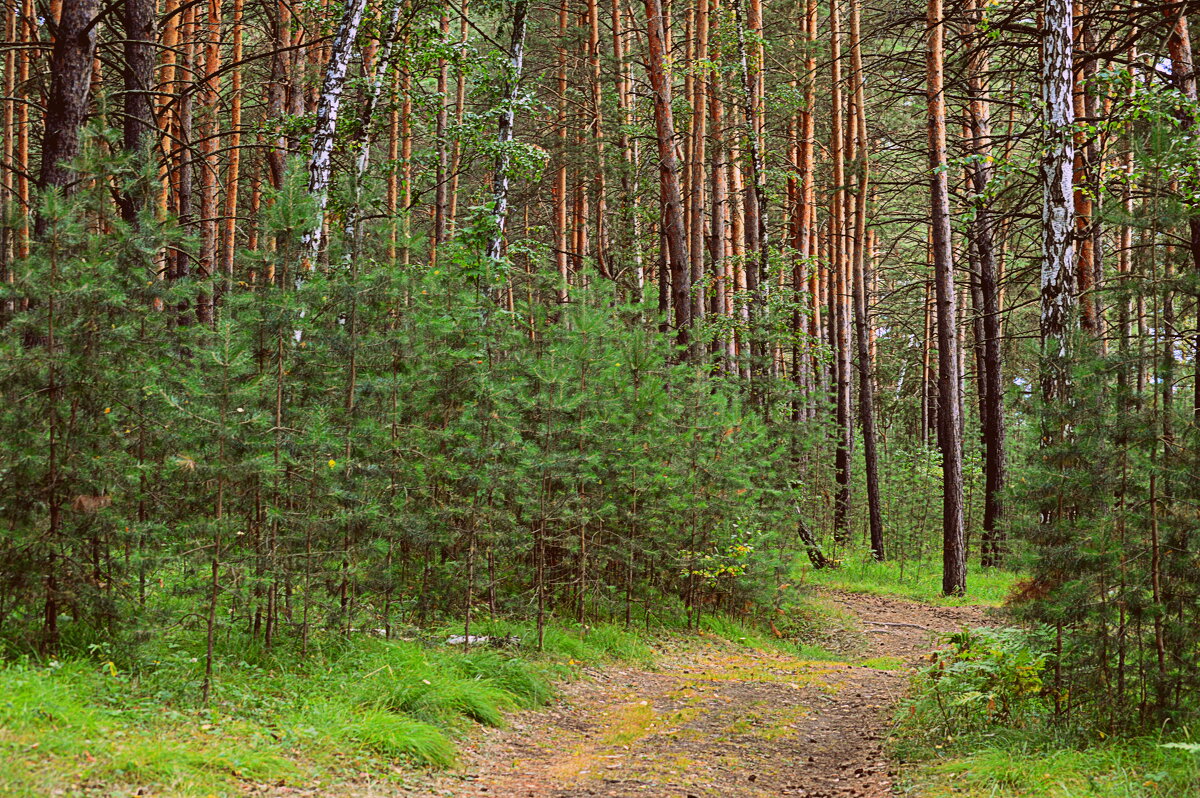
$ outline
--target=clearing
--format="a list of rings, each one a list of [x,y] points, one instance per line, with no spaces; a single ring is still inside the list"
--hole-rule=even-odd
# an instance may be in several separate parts
[[[716,641],[664,652],[653,670],[609,668],[564,687],[563,701],[548,709],[516,715],[507,729],[485,732],[464,750],[464,767],[409,787],[410,795],[519,798],[721,797],[802,796],[809,798],[873,798],[892,795],[892,770],[883,750],[893,706],[906,689],[910,667],[932,648],[934,635],[985,622],[981,608],[932,606],[890,598],[833,592],[824,599],[859,622],[867,651],[857,664],[803,660],[783,654],[738,648]]]

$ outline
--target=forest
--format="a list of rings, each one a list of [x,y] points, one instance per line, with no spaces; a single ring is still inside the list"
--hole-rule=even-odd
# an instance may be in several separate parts
[[[617,796],[1180,796],[1200,792],[1200,102],[1185,0],[541,0],[5,0],[0,71],[0,795],[444,795]]]

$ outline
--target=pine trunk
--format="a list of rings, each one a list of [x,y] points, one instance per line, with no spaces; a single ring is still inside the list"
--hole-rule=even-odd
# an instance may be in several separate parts
[[[679,346],[686,351],[689,341],[691,318],[690,262],[685,234],[684,214],[679,179],[679,169],[676,153],[670,77],[666,69],[665,29],[661,0],[645,0],[647,20],[647,69],[654,98],[654,111],[659,159],[660,193],[663,205],[663,233],[670,276],[671,297]]]
[[[943,592],[947,595],[962,595],[966,589],[960,395],[958,387],[958,312],[953,270],[947,156],[943,61],[945,20],[942,0],[929,0],[927,8],[927,81],[929,162],[931,174],[931,217],[933,237],[934,282],[936,298],[938,335],[938,436],[943,468]]]
[[[41,164],[37,183],[41,190],[55,189],[68,194],[74,185],[70,163],[81,153],[80,134],[89,109],[97,28],[94,22],[98,12],[96,0],[63,0],[59,22],[50,60],[50,88],[46,106]],[[47,221],[38,213],[35,223],[35,236],[42,237],[46,231]]]

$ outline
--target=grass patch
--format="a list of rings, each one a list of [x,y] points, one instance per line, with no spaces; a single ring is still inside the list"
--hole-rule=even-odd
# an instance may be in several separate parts
[[[787,636],[777,637],[771,630],[741,622],[729,616],[704,614],[700,617],[699,626],[700,630],[741,647],[752,649],[777,651],[803,660],[822,661],[845,661],[844,656],[817,643],[804,642]]]
[[[897,711],[897,732],[889,742],[894,756],[913,763],[905,773],[909,794],[932,798],[955,795],[994,798],[1139,798],[1200,795],[1200,745],[1155,737],[1105,738],[1083,725],[1068,726],[1055,720],[1052,697],[1046,685],[1054,636],[1048,629],[1002,627],[959,631],[944,638],[951,646],[938,651],[913,681],[913,692]]]
[[[1001,606],[1022,574],[1000,569],[982,569],[975,562],[968,565],[967,592],[965,596],[943,596],[941,592],[941,562],[927,561],[876,561],[867,553],[856,553],[842,561],[839,568],[814,570],[807,562],[798,562],[795,578],[805,584],[874,595],[895,596],[942,606],[959,606],[972,605]]]
[[[896,671],[905,669],[906,665],[902,658],[893,656],[881,656],[862,660],[858,664],[863,667],[884,671]]]
[[[609,746],[627,745],[640,739],[649,733],[657,718],[655,711],[648,701],[642,701],[624,706],[613,717],[609,718],[609,725],[601,740],[602,744]]]
[[[369,710],[358,714],[343,727],[341,734],[346,740],[389,758],[400,758],[410,762],[441,768],[452,767],[457,761],[456,748],[443,731],[429,724],[387,711]]]
[[[544,630],[542,650],[538,651],[535,624],[502,620],[481,620],[472,623],[472,637],[488,638],[492,641],[501,641],[501,651],[520,652],[523,657],[561,664],[578,663],[600,663],[617,661],[648,666],[653,660],[653,652],[644,634],[638,631],[607,623],[584,626],[547,625]],[[462,634],[462,626],[444,626],[433,633],[433,640],[438,641]],[[473,650],[486,652],[491,645],[484,645]]]
[[[213,700],[206,705],[198,701],[203,659],[188,641],[163,642],[162,649],[115,662],[83,659],[39,664],[23,661],[0,665],[0,796],[46,795],[84,783],[113,794],[134,794],[141,787],[157,795],[242,796],[248,783],[335,785],[364,770],[400,782],[412,768],[445,768],[456,764],[457,741],[475,725],[502,726],[509,711],[543,705],[554,697],[554,680],[571,675],[573,665],[620,661],[644,664],[653,659],[650,647],[640,636],[610,625],[581,630],[549,625],[544,652],[537,652],[531,626],[478,624],[477,634],[521,638],[519,645],[504,648],[447,646],[440,629],[420,640],[384,640],[373,637],[313,637],[309,659],[285,648],[267,652],[247,641],[222,640]]]
[[[734,740],[740,737],[750,737],[769,742],[796,734],[796,724],[808,714],[808,709],[802,706],[761,706],[757,709],[747,712],[733,721],[726,730],[725,739]]]
[[[991,748],[922,767],[905,775],[909,794],[930,798],[949,796],[976,796],[980,798],[1135,798],[1190,796],[1200,791],[1200,757],[1187,751],[1164,748],[1155,739],[1138,739],[1097,745],[1082,749],[1037,750],[1018,740],[999,748]]]

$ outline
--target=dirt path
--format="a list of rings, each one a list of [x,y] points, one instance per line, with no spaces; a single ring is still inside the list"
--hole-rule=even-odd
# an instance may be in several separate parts
[[[804,661],[782,655],[745,650],[718,643],[665,652],[654,670],[608,669],[564,688],[564,701],[547,710],[520,714],[508,729],[487,734],[464,752],[465,768],[412,789],[411,795],[516,798],[625,798],[751,798],[781,796],[816,798],[873,798],[891,795],[891,774],[882,749],[893,703],[902,695],[908,676],[906,668],[930,649],[933,634],[984,622],[980,609],[932,607],[898,600],[850,594],[828,594],[825,600],[858,620],[867,645],[866,665]]]

